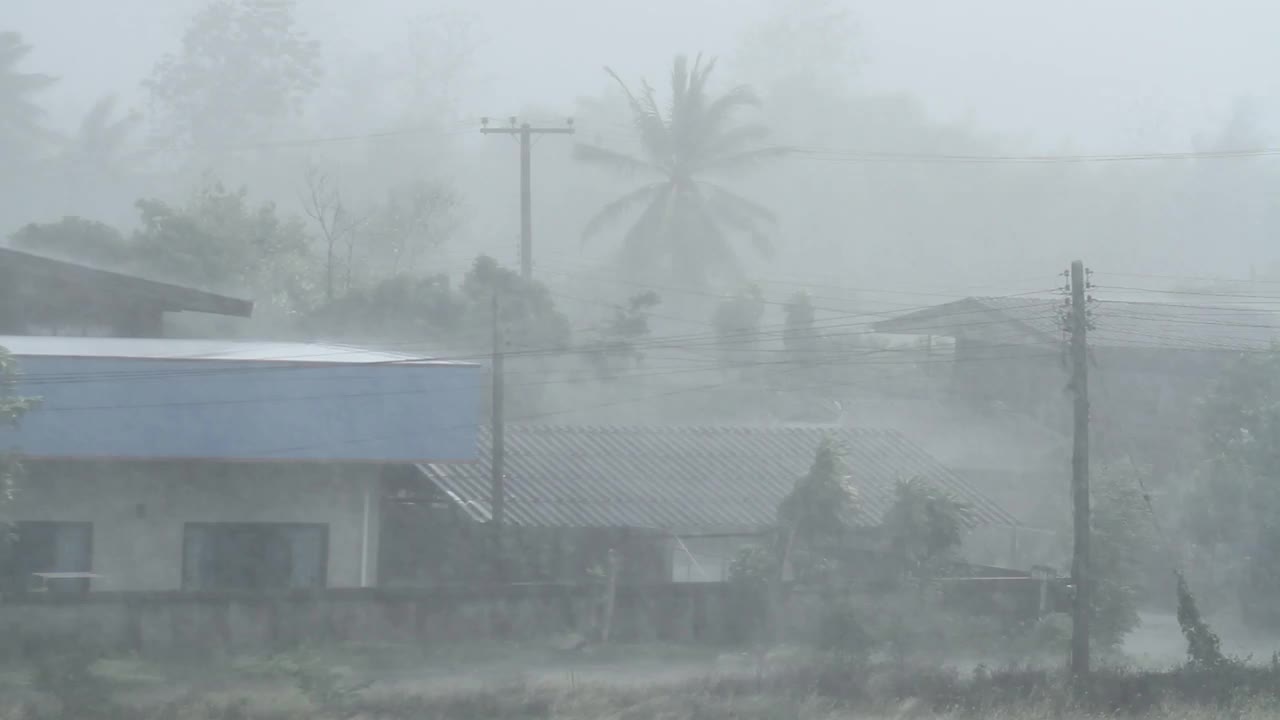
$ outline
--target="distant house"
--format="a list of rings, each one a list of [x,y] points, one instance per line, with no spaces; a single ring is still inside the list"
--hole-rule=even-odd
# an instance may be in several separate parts
[[[897,482],[920,477],[971,506],[976,524],[1005,536],[1017,522],[1007,512],[895,431],[810,426],[742,427],[590,427],[525,425],[508,427],[505,436],[506,495],[505,510],[515,554],[521,554],[537,580],[573,579],[587,568],[602,567],[609,548],[621,552],[623,576],[631,580],[717,581],[727,578],[729,564],[742,548],[755,544],[776,525],[777,507],[810,467],[821,438],[831,436],[843,450],[856,497],[854,524],[861,528],[878,528],[893,501]],[[412,506],[396,520],[437,533],[432,544],[463,548],[466,540],[453,540],[442,528],[454,527],[454,536],[480,538],[491,516],[490,438],[481,432],[479,464],[423,463],[417,483],[400,488],[401,501]],[[461,580],[442,576],[457,553],[425,551],[402,561],[396,576],[405,583]]]
[[[1101,300],[1091,304],[1090,359],[1090,392],[1096,448],[1103,457],[1129,455],[1153,464],[1158,472],[1177,460],[1171,449],[1182,447],[1195,428],[1195,406],[1229,364],[1243,353],[1269,349],[1280,335],[1280,318],[1263,306],[1230,306],[1223,303],[1162,303]],[[1070,408],[1066,393],[1068,377],[1063,298],[1016,297],[990,298],[974,297],[904,314],[875,324],[876,332],[951,338],[954,342],[952,388],[954,397],[972,407],[996,408],[1028,418],[1058,432],[1069,430]]]
[[[422,464],[473,461],[481,381],[477,366],[330,345],[160,338],[165,312],[196,312],[247,315],[253,306],[245,301],[21,253],[0,252],[0,275],[26,279],[7,290],[0,308],[10,333],[0,340],[19,362],[18,394],[40,400],[15,428],[0,428],[0,452],[20,458],[23,472],[15,498],[0,505],[0,515],[14,523],[14,539],[0,566],[0,590],[21,591],[36,587],[57,591],[245,591],[370,586],[377,583],[382,488],[388,479]]]

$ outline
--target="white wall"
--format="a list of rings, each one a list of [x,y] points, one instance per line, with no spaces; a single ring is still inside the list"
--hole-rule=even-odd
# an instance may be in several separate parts
[[[283,463],[269,464],[190,462],[127,463],[29,461],[15,500],[0,510],[11,521],[91,522],[93,526],[92,568],[101,578],[93,581],[93,590],[162,591],[182,588],[183,525],[187,522],[250,522],[323,523],[328,525],[327,583],[331,587],[360,587],[363,555],[367,555],[367,582],[375,584],[379,527],[378,480],[381,466]],[[370,495],[367,548],[364,544],[366,490]]]
[[[688,537],[671,540],[672,559],[672,581],[677,582],[715,582],[728,580],[730,566],[741,550],[760,545],[760,538],[749,536],[737,537]]]

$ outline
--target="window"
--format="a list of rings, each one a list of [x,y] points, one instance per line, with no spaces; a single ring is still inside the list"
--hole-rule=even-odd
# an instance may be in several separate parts
[[[41,577],[46,574],[79,573],[87,574],[91,572],[92,540],[92,524],[79,522],[16,522],[9,526],[10,533],[0,558],[0,585],[11,591],[44,590],[51,592],[88,592],[90,581],[89,577]]]
[[[182,586],[184,590],[250,590],[254,591],[321,588],[326,585],[328,527],[321,524],[228,523],[187,523],[184,528]]]

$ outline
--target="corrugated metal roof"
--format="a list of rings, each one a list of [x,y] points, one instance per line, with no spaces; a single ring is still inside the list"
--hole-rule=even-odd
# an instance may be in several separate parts
[[[813,426],[791,427],[620,427],[524,425],[506,429],[507,521],[522,526],[645,528],[678,531],[753,530],[774,525],[778,504],[808,470],[820,440],[828,435],[841,446],[857,497],[855,525],[878,526],[893,501],[897,481],[921,477],[972,506],[975,521],[981,524],[1016,524],[1010,515],[896,431]],[[491,437],[482,431],[478,464],[466,465],[421,465],[421,471],[476,521],[489,519]]]
[[[1089,334],[1090,344],[1096,347],[1114,347],[1201,350],[1250,350],[1267,349],[1280,338],[1280,317],[1270,309],[1257,306],[1233,306],[1223,303],[1175,303],[1099,300],[1092,305],[1093,328]],[[1028,335],[1044,339],[1062,339],[1063,298],[993,297],[974,297],[940,305],[881,321],[873,327],[879,332],[948,336],[972,331],[990,340],[1015,341]]]
[[[15,356],[106,358],[146,360],[200,360],[264,362],[360,364],[372,363],[433,364],[443,362],[409,354],[335,344],[265,341],[247,341],[212,339],[124,338],[75,337],[70,336],[0,336],[0,345]]]
[[[149,279],[127,271],[94,267],[75,261],[0,245],[0,266],[17,269],[21,279],[37,287],[51,283],[72,283],[82,287],[89,284],[119,295],[123,295],[158,304],[168,311],[190,311],[248,318],[252,313],[254,305],[252,301],[195,288]]]

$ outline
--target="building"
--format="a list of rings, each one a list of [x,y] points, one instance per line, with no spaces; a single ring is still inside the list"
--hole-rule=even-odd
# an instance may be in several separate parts
[[[1100,300],[1090,305],[1089,359],[1091,414],[1094,447],[1101,458],[1127,456],[1151,466],[1159,476],[1177,465],[1179,450],[1196,431],[1196,406],[1219,376],[1241,353],[1271,350],[1280,329],[1276,314],[1263,305],[1233,307],[1223,303],[1165,303]],[[974,297],[900,315],[875,324],[876,332],[948,338],[954,343],[951,386],[953,400],[972,409],[991,409],[1021,417],[1058,433],[1069,434],[1071,406],[1067,392],[1068,373],[1063,298],[1018,297],[990,298]]]
[[[976,528],[969,550],[984,555],[978,561],[1007,560],[1009,530],[1017,524],[1012,516],[897,432],[820,426],[730,427],[613,427],[518,425],[505,429],[506,498],[505,515],[514,550],[532,570],[530,579],[565,580],[604,566],[608,549],[620,551],[624,577],[634,581],[716,581],[726,579],[730,563],[742,548],[755,545],[776,525],[777,506],[812,465],[818,444],[828,435],[842,449],[856,496],[854,526],[867,529],[879,526],[893,501],[897,482],[921,477],[971,506]],[[400,488],[402,523],[436,533],[416,545],[441,547],[475,545],[490,518],[490,438],[481,432],[479,464],[422,463],[417,481]],[[420,553],[396,571],[404,583],[462,580],[447,563],[458,558],[457,552]],[[449,527],[463,539],[453,540],[441,529]]]
[[[97,268],[0,246],[0,335],[66,335],[122,337],[164,337],[166,314],[191,313],[241,318],[250,318],[254,306],[251,301],[140,277],[122,272]]]
[[[17,531],[0,570],[0,584],[8,590],[26,590],[41,579],[49,590],[138,591],[268,590],[376,585],[383,487],[393,477],[426,462],[442,464],[473,461],[482,378],[477,366],[334,345],[162,338],[166,312],[248,314],[252,306],[244,301],[26,254],[0,251],[2,273],[25,279],[0,307],[10,328],[27,334],[0,335],[0,342],[18,361],[17,395],[39,400],[15,428],[0,428],[0,451],[22,461],[17,494],[0,509]],[[64,286],[80,293],[75,302],[46,301],[44,289]],[[90,337],[96,333],[134,337]]]

